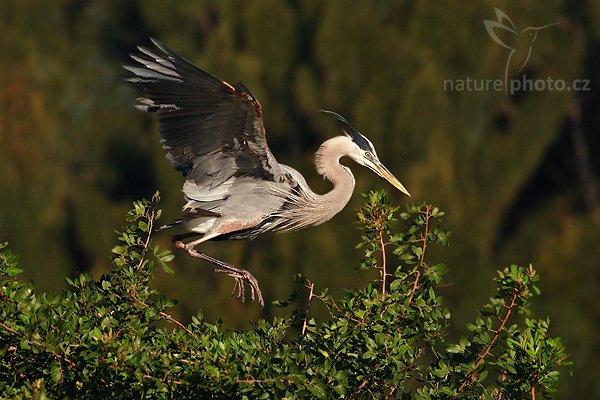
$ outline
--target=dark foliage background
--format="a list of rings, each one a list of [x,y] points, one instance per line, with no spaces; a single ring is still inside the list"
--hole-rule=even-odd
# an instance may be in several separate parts
[[[21,265],[40,290],[62,288],[66,278],[85,271],[99,275],[108,270],[113,234],[132,200],[162,190],[165,219],[176,217],[182,204],[180,178],[163,156],[154,119],[132,109],[137,93],[121,82],[121,64],[127,62],[127,53],[154,36],[195,63],[229,81],[243,80],[263,104],[270,145],[279,160],[302,171],[316,190],[325,191],[329,187],[314,173],[312,154],[323,140],[337,133],[340,127],[315,111],[318,107],[333,109],[349,117],[376,145],[379,155],[417,199],[427,199],[448,211],[446,226],[454,232],[453,246],[445,252],[444,261],[452,265],[450,280],[463,291],[448,287],[444,294],[460,325],[493,291],[490,282],[495,270],[510,263],[534,264],[542,277],[542,298],[535,311],[551,317],[555,334],[563,337],[575,364],[573,377],[561,380],[560,398],[599,398],[596,360],[600,355],[597,332],[600,327],[599,272],[600,209],[597,190],[600,166],[599,107],[600,2],[555,1],[551,2],[486,1],[477,3],[420,1],[202,1],[0,1],[0,237],[22,256]],[[268,302],[289,295],[295,273],[302,273],[318,285],[338,291],[363,284],[365,278],[354,271],[361,253],[352,250],[359,233],[350,227],[361,198],[356,195],[348,208],[327,225],[301,232],[267,237],[248,243],[207,243],[206,252],[250,268],[260,281]],[[524,92],[507,98],[502,91],[444,91],[444,79],[502,79],[508,52],[489,37],[482,20],[496,19],[495,6],[507,13],[519,29],[561,22],[539,32],[523,74],[532,79],[590,80],[590,91],[546,90]],[[229,327],[247,327],[249,318],[278,314],[272,306],[241,305],[230,298],[231,280],[210,273],[207,266],[179,255],[173,263],[177,274],[160,276],[158,287],[168,297],[179,299],[178,312],[184,319],[203,307],[209,320],[221,317]],[[387,184],[356,166],[357,192]],[[516,35],[506,40],[519,49],[529,45]],[[169,247],[169,236],[161,235],[162,247]],[[406,200],[394,194],[394,204]]]

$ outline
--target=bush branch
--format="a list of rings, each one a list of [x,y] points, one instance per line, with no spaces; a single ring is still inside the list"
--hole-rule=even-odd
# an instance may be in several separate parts
[[[382,259],[381,272],[382,280],[382,284],[381,301],[385,301],[386,287],[387,267],[386,263],[386,259],[385,244],[383,234],[383,230],[379,231],[379,238],[381,249]]]
[[[412,290],[409,296],[409,304],[411,303],[414,296],[418,287],[419,282],[422,270],[424,266],[425,255],[428,243],[429,229],[429,223],[431,215],[431,206],[426,204],[426,208],[424,212],[425,216],[424,233],[421,233],[421,253],[418,264],[416,270],[416,275],[413,286]]]
[[[457,393],[459,393],[463,390],[467,383],[471,381],[478,369],[485,359],[489,354],[492,348],[498,340],[500,335],[510,316],[516,305],[517,300],[519,293],[516,289],[512,294],[511,298],[511,302],[507,309],[505,316],[501,318],[499,327],[495,331],[495,333],[493,337],[477,360],[472,371],[468,375],[458,389]]]
[[[303,337],[305,333],[307,328],[308,312],[309,312],[310,304],[311,301],[313,296],[314,285],[311,281],[307,279],[306,282],[306,286],[309,290],[309,296],[308,294],[307,304],[303,321],[303,323],[301,331],[301,334]]]
[[[286,378],[271,378],[259,379],[247,378],[245,379],[235,379],[236,384],[237,383],[256,384],[267,383],[282,382],[291,385],[295,383],[293,380]],[[301,376],[297,375],[295,375],[299,377]]]
[[[76,367],[76,363],[62,355],[52,350],[46,348],[46,345],[38,341],[27,338],[30,343],[36,346],[53,355],[58,361],[63,361],[72,367]],[[17,331],[12,328],[1,322],[0,321],[0,326],[9,332],[19,337],[25,337],[25,335],[21,334]]]
[[[143,264],[144,258],[145,260],[145,255],[150,245],[150,242],[153,230],[153,225],[155,218],[155,211],[154,204],[151,208],[151,214],[148,220],[148,234],[145,242],[144,245],[143,251],[138,264],[137,269],[140,269]]]
[[[197,336],[182,323],[170,315],[162,311],[161,310],[158,314],[160,317],[173,323],[183,330],[191,336],[195,338],[197,338]],[[130,296],[133,298],[135,302],[144,307],[150,309],[151,307],[147,304],[135,296]]]

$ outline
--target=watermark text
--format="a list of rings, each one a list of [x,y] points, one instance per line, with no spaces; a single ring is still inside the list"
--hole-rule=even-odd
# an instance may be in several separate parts
[[[494,91],[504,91],[508,93],[512,96],[520,92],[551,91],[574,91],[578,92],[591,91],[591,83],[589,79],[575,79],[569,82],[562,79],[556,79],[549,77],[542,79],[534,79],[528,78],[526,75],[506,81],[502,79],[474,79],[469,77],[458,79],[444,79],[443,86],[444,91],[454,92],[452,91],[461,92],[466,91],[471,92]]]

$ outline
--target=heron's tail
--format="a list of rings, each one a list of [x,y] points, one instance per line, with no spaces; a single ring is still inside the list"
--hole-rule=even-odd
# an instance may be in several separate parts
[[[165,230],[172,228],[181,224],[186,220],[183,219],[176,219],[170,223],[160,226],[154,229],[154,232],[157,232]]]
[[[181,218],[176,219],[170,223],[166,224],[154,229],[156,231],[160,231],[168,229],[188,222],[193,219],[197,218],[208,217],[213,218],[217,218],[221,217],[221,214],[213,211],[207,210],[200,208],[196,208],[192,211],[186,210],[185,209],[184,214]]]

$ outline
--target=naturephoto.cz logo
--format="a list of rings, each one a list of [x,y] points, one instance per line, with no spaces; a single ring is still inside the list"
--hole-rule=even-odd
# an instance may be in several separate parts
[[[444,91],[504,91],[507,98],[519,92],[532,91],[591,91],[590,79],[577,79],[567,82],[562,79],[555,79],[551,77],[532,79],[521,73],[525,68],[531,56],[535,42],[541,32],[559,24],[556,22],[540,26],[530,26],[520,30],[517,27],[506,13],[495,7],[496,20],[484,20],[483,24],[488,34],[494,42],[507,50],[503,79],[476,79],[469,77],[458,79],[444,79]],[[518,78],[509,78],[510,71],[514,71],[511,75]],[[509,40],[504,40],[500,37],[507,37]]]

